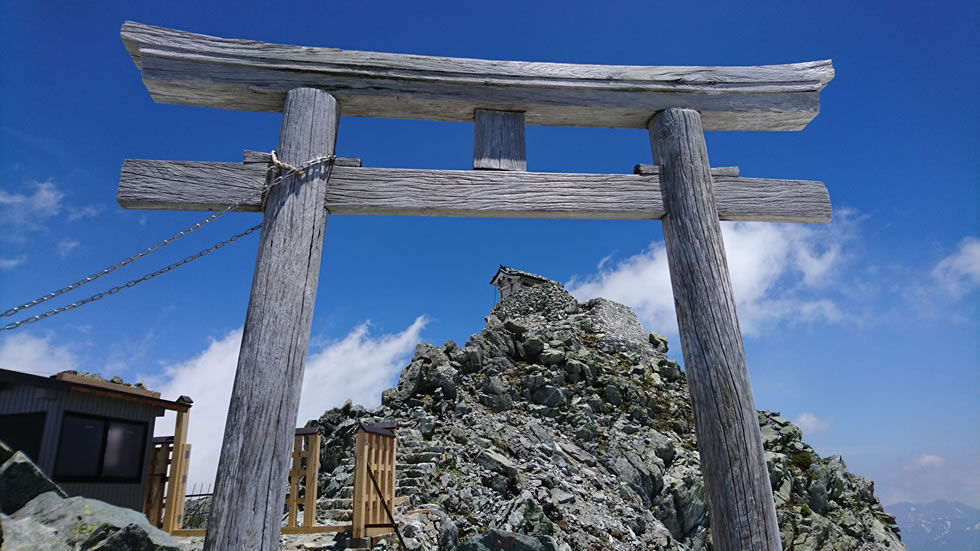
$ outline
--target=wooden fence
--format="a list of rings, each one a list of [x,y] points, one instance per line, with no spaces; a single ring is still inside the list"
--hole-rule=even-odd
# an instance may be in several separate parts
[[[175,437],[158,437],[153,440],[154,446],[151,458],[147,488],[144,501],[144,513],[153,525],[175,536],[204,536],[207,529],[183,529],[187,476],[191,447],[188,443],[182,445],[184,453],[175,457],[173,453]],[[288,512],[287,525],[281,528],[281,534],[321,533],[351,530],[351,525],[316,526],[317,483],[319,472],[320,435],[315,428],[300,428],[295,431],[293,458],[288,480],[289,488],[285,501]],[[302,507],[303,513],[302,526],[298,525],[298,512]],[[301,496],[300,481],[304,481],[304,489]],[[184,424],[184,437],[186,437],[186,424]],[[170,474],[175,472],[180,474],[175,477]],[[168,484],[175,479],[176,484]]]
[[[288,511],[287,530],[282,533],[300,533],[305,531],[298,530],[297,521],[299,506],[303,507],[303,520],[302,527],[314,532],[320,531],[314,525],[316,517],[317,483],[319,470],[320,446],[321,438],[316,428],[296,429],[295,436],[292,467],[289,473],[289,488],[286,498],[286,504]],[[300,480],[305,480],[304,495],[300,496]]]
[[[153,446],[143,507],[143,511],[152,525],[170,533],[182,527],[187,475],[191,448],[191,444],[183,444],[182,460],[179,465],[174,466],[174,437],[155,437],[153,441]],[[168,502],[180,504],[171,513],[167,507]],[[169,471],[180,468],[178,476],[171,477]],[[175,482],[172,487],[167,485],[172,477]]]
[[[365,538],[393,532],[397,529],[392,517],[395,494],[395,473],[397,440],[393,431],[396,427],[395,423],[379,423],[372,425],[361,425],[357,431],[355,447],[355,464],[352,527],[352,538]]]

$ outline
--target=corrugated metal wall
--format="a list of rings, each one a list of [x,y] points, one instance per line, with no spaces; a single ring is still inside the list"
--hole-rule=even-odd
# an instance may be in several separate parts
[[[140,483],[94,482],[58,482],[67,494],[93,498],[113,504],[141,511],[143,502],[149,461],[152,449],[152,440],[155,418],[163,414],[162,408],[130,400],[116,399],[101,395],[78,392],[69,393],[23,385],[13,384],[0,389],[0,414],[47,412],[45,428],[37,465],[50,476],[54,469],[63,416],[66,411],[142,422],[148,424]]]

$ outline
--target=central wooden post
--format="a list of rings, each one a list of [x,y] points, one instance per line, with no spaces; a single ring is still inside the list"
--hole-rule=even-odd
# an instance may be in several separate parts
[[[264,221],[238,365],[224,435],[205,547],[207,551],[278,550],[285,491],[317,287],[327,218],[325,195],[329,165],[318,164],[301,175],[293,174],[271,189],[264,210]],[[335,97],[316,89],[302,88],[287,92],[277,153],[282,162],[298,167],[317,157],[334,154],[340,113]]]
[[[735,305],[716,205],[700,114],[696,110],[672,108],[655,114],[648,125],[655,162],[662,166],[661,189],[667,215],[662,219],[671,280],[686,372],[693,405],[697,439],[708,501],[713,545],[717,551],[781,551],[781,543],[775,508]]]

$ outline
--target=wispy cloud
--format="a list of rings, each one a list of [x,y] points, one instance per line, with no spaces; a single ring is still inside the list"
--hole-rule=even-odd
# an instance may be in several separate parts
[[[943,466],[946,462],[944,457],[936,455],[921,454],[910,467],[922,467],[931,468]]]
[[[395,334],[372,335],[369,323],[360,324],[341,340],[330,343],[309,355],[306,363],[303,390],[296,425],[303,425],[307,420],[319,417],[326,409],[339,406],[348,398],[369,407],[380,405],[380,392],[392,385],[409,358],[428,320],[421,315],[406,329]],[[214,481],[242,336],[240,329],[212,341],[202,353],[186,361],[164,367],[162,376],[148,381],[152,388],[161,392],[165,398],[174,399],[183,393],[194,398],[188,440],[193,446],[193,456],[189,476],[192,483],[209,483]],[[169,416],[156,424],[156,434],[173,434],[173,417]]]
[[[0,271],[10,270],[24,263],[27,259],[27,255],[22,255],[12,258],[0,258]]]
[[[803,412],[793,420],[793,423],[801,428],[805,436],[811,436],[826,431],[831,426],[831,422],[828,420],[819,418],[819,417],[809,412]]]
[[[79,241],[68,238],[59,242],[56,248],[58,256],[62,258],[65,258],[76,248],[80,245]]]
[[[52,181],[39,182],[33,181],[26,185],[26,191],[21,193],[14,193],[0,189],[0,223],[9,230],[12,228],[33,230],[42,228],[45,220],[57,215],[62,211],[64,195]]]
[[[91,206],[77,207],[69,206],[68,211],[67,221],[71,222],[85,218],[94,217],[101,211],[101,207]]]
[[[36,336],[30,333],[15,333],[4,338],[0,343],[0,364],[3,368],[27,372],[40,375],[50,375],[64,370],[79,369],[79,360],[71,345],[55,345],[51,336]]]
[[[980,239],[971,236],[962,240],[956,252],[940,260],[932,270],[932,276],[941,290],[951,296],[958,298],[980,287]]]
[[[899,502],[926,503],[941,499],[962,502],[975,507],[980,507],[980,456],[973,452],[954,455],[938,455],[931,452],[904,458],[882,457],[877,471],[872,473],[877,493],[885,507]]]
[[[51,221],[64,214],[64,221],[71,222],[95,216],[101,211],[101,207],[94,205],[80,207],[66,203],[66,195],[52,180],[40,181],[32,181],[25,182],[17,191],[0,189],[0,229],[3,237],[10,241],[19,241],[24,239],[24,232],[45,230]]]
[[[795,323],[816,321],[837,322],[847,318],[832,298],[821,294],[835,279],[846,257],[845,246],[856,234],[858,217],[854,211],[839,211],[834,223],[820,227],[807,227],[798,225],[755,223],[722,223],[722,231],[742,330],[747,334],[758,334],[767,324],[778,321]],[[595,274],[571,280],[567,285],[571,293],[581,299],[596,297],[608,298],[632,306],[648,328],[676,333],[676,322],[665,245],[655,241],[646,251],[617,262],[602,259]]]

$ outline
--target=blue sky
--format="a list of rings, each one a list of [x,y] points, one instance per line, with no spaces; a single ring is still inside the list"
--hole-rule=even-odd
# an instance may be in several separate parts
[[[118,36],[125,19],[218,36],[351,49],[495,59],[641,65],[761,65],[832,58],[838,75],[821,94],[822,112],[803,132],[709,133],[706,141],[713,166],[741,166],[743,176],[824,180],[831,194],[836,216],[829,225],[727,224],[723,226],[757,405],[797,421],[820,454],[842,454],[852,471],[872,478],[884,503],[957,499],[980,507],[980,98],[978,83],[980,14],[976,2],[855,2],[725,4],[668,2],[495,4],[493,11],[475,3],[228,4],[195,2],[70,4],[1,0],[0,51],[0,303],[5,308],[30,300],[114,264],[202,218],[202,213],[125,211],[114,202],[120,166],[125,158],[239,162],[243,149],[271,151],[278,138],[280,115],[153,104]],[[602,295],[632,305],[647,328],[672,337],[672,356],[681,361],[659,222],[456,219],[334,216],[329,219],[301,416],[306,419],[349,398],[372,406],[393,382],[416,342],[464,341],[482,326],[496,296],[488,282],[500,262],[563,281],[581,299]],[[0,367],[43,373],[73,368],[145,380],[171,398],[187,393],[196,400],[190,428],[195,451],[190,480],[205,481],[213,473],[258,241],[254,236],[178,271],[71,312],[0,335]],[[337,153],[362,158],[365,166],[469,169],[472,165],[472,124],[343,118]],[[528,127],[529,171],[624,173],[652,158],[646,131]],[[235,214],[78,292],[78,299],[178,260],[261,221],[258,214]]]

